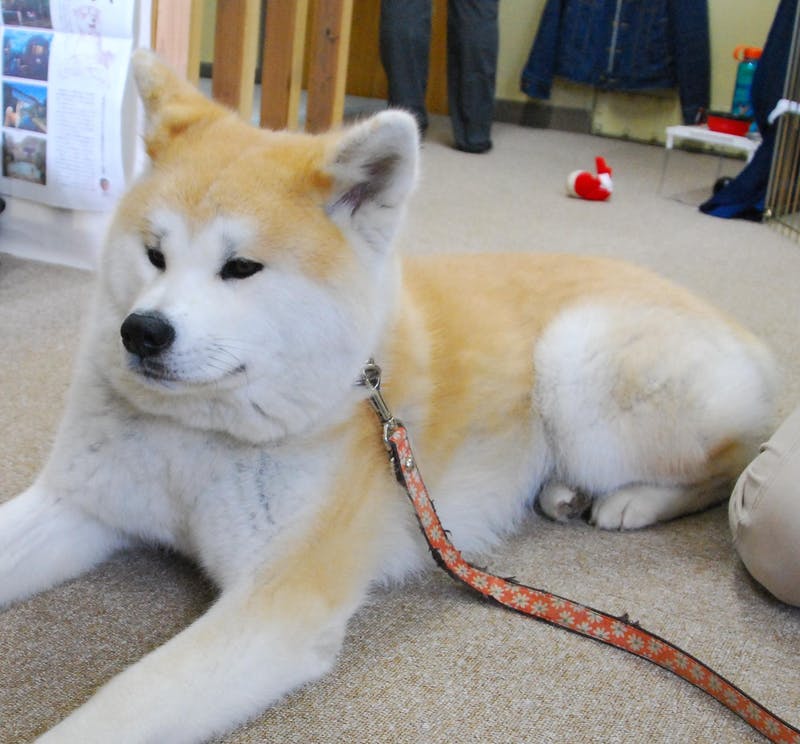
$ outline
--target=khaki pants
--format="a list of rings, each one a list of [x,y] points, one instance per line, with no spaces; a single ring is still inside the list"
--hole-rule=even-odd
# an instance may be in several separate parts
[[[729,508],[730,523],[735,545],[745,565],[754,578],[779,599],[789,604],[800,605],[800,406],[788,418],[741,475],[734,489]]]

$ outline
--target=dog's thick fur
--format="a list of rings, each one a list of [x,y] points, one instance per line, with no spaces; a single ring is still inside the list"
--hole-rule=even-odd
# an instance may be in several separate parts
[[[149,123],[146,140],[153,166],[123,200],[109,234],[96,298],[63,421],[50,458],[32,487],[0,508],[0,605],[15,602],[87,571],[124,546],[143,542],[167,546],[194,558],[222,590],[216,604],[190,627],[114,679],[40,740],[47,743],[182,742],[202,741],[255,715],[286,692],[330,670],[349,620],[372,583],[400,577],[428,563],[427,551],[385,456],[379,425],[355,381],[370,355],[384,367],[384,393],[413,436],[418,462],[455,543],[466,551],[485,547],[511,528],[538,494],[543,511],[563,520],[590,506],[590,517],[600,528],[637,528],[704,507],[720,499],[769,426],[774,390],[772,358],[753,337],[686,292],[638,268],[607,260],[554,255],[458,256],[399,259],[391,247],[416,175],[418,140],[412,117],[387,111],[343,132],[318,136],[259,131],[203,97],[146,51],[133,60]]]

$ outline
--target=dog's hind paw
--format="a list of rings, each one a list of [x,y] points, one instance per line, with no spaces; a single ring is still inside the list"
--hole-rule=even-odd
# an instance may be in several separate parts
[[[614,530],[640,529],[662,520],[672,518],[686,510],[681,508],[673,510],[673,505],[683,492],[683,488],[677,487],[646,485],[642,484],[623,487],[616,491],[596,497],[592,507],[590,523],[601,529]]]
[[[725,500],[731,491],[726,479],[714,479],[691,485],[667,485],[633,484],[595,498],[591,515],[590,522],[599,528],[612,530],[629,529],[637,529],[701,510]]]
[[[574,518],[579,517],[588,509],[592,502],[591,497],[579,492],[560,483],[550,482],[543,487],[538,498],[539,507],[544,514],[555,521],[566,522]]]

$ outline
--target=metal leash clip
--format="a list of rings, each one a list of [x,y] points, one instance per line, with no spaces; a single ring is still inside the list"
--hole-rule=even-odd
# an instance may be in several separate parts
[[[358,384],[366,387],[369,391],[369,402],[383,425],[383,435],[384,441],[388,446],[390,436],[400,424],[389,408],[380,390],[381,378],[381,368],[371,357],[364,365]]]

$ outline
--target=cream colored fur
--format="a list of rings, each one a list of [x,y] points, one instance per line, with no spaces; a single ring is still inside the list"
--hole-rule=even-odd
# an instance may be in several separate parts
[[[468,551],[486,547],[513,528],[536,497],[552,517],[565,520],[590,507],[593,522],[608,529],[642,527],[719,501],[769,425],[774,394],[773,363],[756,339],[689,294],[638,268],[607,260],[544,254],[399,258],[392,245],[416,176],[418,141],[412,117],[388,111],[342,132],[316,137],[256,130],[204,98],[147,52],[138,52],[134,66],[148,117],[147,145],[153,166],[123,200],[109,234],[95,297],[64,418],[49,460],[31,488],[0,508],[0,605],[15,602],[89,570],[122,547],[142,543],[168,546],[196,560],[220,588],[219,599],[202,618],[101,688],[90,700],[41,738],[42,743],[200,742],[230,729],[332,667],[348,621],[373,583],[398,579],[429,564],[428,554],[386,458],[377,422],[355,380],[370,355],[384,367],[384,394],[412,434],[418,462],[456,545]]]

